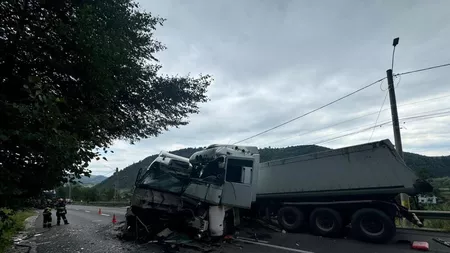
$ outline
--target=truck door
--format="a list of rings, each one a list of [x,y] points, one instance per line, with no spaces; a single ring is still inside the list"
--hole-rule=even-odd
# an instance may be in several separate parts
[[[250,208],[252,203],[253,195],[253,189],[252,185],[253,179],[252,177],[253,173],[253,168],[254,160],[250,158],[234,157],[229,156],[226,162],[225,182],[223,186],[223,190],[221,200],[221,204],[229,206],[244,208]]]

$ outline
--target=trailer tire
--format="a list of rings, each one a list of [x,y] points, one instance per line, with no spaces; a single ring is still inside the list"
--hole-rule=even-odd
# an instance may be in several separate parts
[[[302,211],[300,211],[297,207],[289,206],[284,206],[279,209],[278,214],[277,216],[279,225],[284,229],[291,232],[296,230],[300,228],[304,225],[305,221],[304,215]]]
[[[364,208],[356,211],[352,217],[351,225],[352,233],[355,237],[361,240],[370,242],[375,243],[384,243],[390,241],[394,237],[396,233],[396,229],[394,219],[382,211],[377,209],[369,208]]]
[[[326,237],[336,237],[340,235],[342,231],[343,223],[342,217],[338,212],[333,209],[329,208],[317,208],[311,213],[310,217],[309,222],[311,230],[314,234]]]

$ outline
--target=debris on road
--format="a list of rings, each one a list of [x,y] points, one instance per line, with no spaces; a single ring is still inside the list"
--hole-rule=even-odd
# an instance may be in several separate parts
[[[428,242],[420,241],[414,241],[411,246],[412,249],[414,249],[422,251],[428,251],[429,249],[429,244]]]
[[[450,241],[446,241],[440,238],[433,238],[433,240],[437,242],[450,248]]]
[[[282,232],[282,230],[278,227],[274,225],[273,225],[268,222],[264,220],[258,219],[255,220],[264,227],[272,230],[276,232]]]
[[[114,232],[112,233],[120,239],[128,241],[133,241],[143,245],[148,244],[156,244],[161,246],[165,252],[177,252],[182,248],[202,252],[210,252],[212,251],[219,252],[223,251],[223,247],[227,246],[242,249],[242,246],[238,244],[241,240],[245,242],[256,242],[268,244],[270,243],[266,240],[272,237],[268,234],[258,230],[260,227],[266,231],[273,230],[273,226],[267,229],[261,222],[257,222],[249,221],[248,223],[242,224],[245,230],[237,231],[233,234],[227,233],[220,237],[199,236],[196,230],[192,230],[187,223],[179,223],[178,226],[162,227],[160,223],[147,225],[136,215],[135,225],[132,230],[130,224],[123,222],[117,223],[114,227]]]
[[[257,245],[269,247],[282,250],[295,252],[302,253],[313,253],[315,252],[308,251],[292,248],[285,247],[272,244],[259,242],[251,240],[239,238],[234,239],[245,243],[255,244]]]

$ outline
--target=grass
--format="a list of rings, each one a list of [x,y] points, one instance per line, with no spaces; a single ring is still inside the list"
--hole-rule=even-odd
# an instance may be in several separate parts
[[[434,220],[428,219],[430,220],[425,220],[425,227],[442,229],[448,231],[450,231],[450,220]],[[440,211],[450,211],[450,202],[446,202],[448,203],[445,203],[437,205],[430,205],[425,207],[425,209],[429,210]]]
[[[423,229],[433,229],[445,231],[449,231],[450,233],[450,220],[427,219],[426,219],[425,218],[424,225]],[[435,205],[430,205],[424,206],[425,211],[426,210],[435,211],[450,211],[450,202],[446,202],[446,203]],[[403,227],[401,219],[397,219],[396,218],[395,223],[398,228],[402,228]],[[415,227],[411,224],[410,225],[411,227]]]
[[[4,252],[6,249],[12,245],[12,240],[13,236],[17,234],[20,231],[25,229],[25,220],[29,217],[35,215],[34,211],[30,210],[12,211],[14,210],[4,208],[0,208],[0,215],[1,213],[0,222],[0,253]]]

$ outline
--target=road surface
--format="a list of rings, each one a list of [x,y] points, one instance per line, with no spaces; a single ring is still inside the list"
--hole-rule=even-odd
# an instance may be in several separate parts
[[[55,226],[50,229],[42,229],[42,215],[36,221],[36,237],[37,253],[49,253],[82,252],[97,253],[106,252],[117,253],[126,252],[130,253],[145,252],[165,252],[160,246],[152,244],[144,244],[138,245],[132,242],[122,242],[115,237],[112,220],[114,214],[118,222],[123,221],[126,208],[101,207],[69,205],[67,217],[70,225]],[[279,246],[295,250],[301,253],[392,253],[418,252],[411,249],[408,241],[427,241],[430,245],[430,252],[441,253],[450,252],[450,248],[439,244],[433,241],[433,237],[443,238],[450,241],[450,234],[415,231],[399,231],[394,243],[381,245],[370,244],[344,238],[336,239],[324,238],[306,234],[285,234],[277,232],[263,231],[259,229],[257,233],[261,240],[267,241],[269,245],[258,245],[241,242],[234,242],[230,244],[224,244],[217,252],[233,253],[237,252],[256,253],[280,253],[289,251],[274,247]],[[249,237],[247,232],[241,231],[240,236]],[[53,216],[53,224],[56,224],[55,216]],[[102,214],[98,213],[100,207]]]

